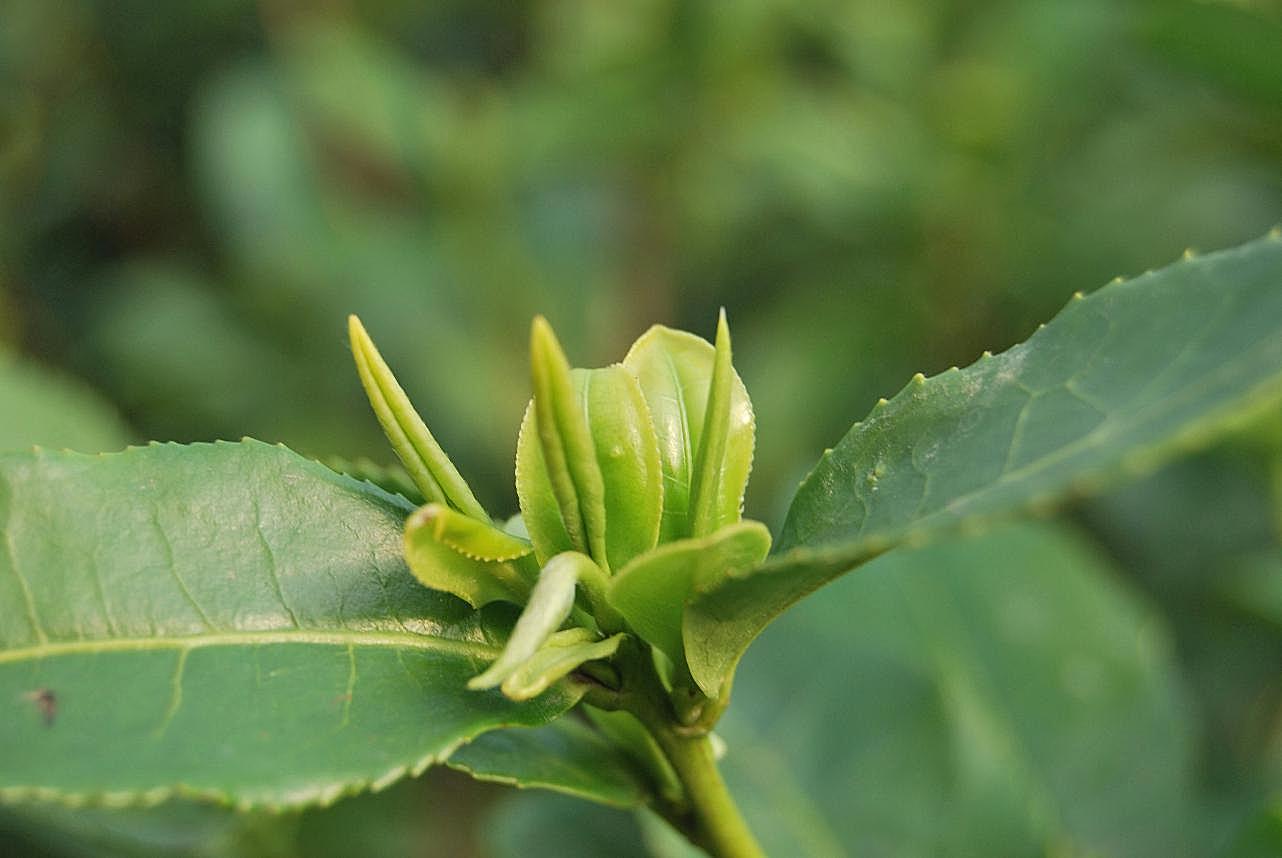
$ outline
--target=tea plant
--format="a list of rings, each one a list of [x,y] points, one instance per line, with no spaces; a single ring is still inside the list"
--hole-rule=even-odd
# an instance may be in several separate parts
[[[620,807],[648,806],[712,856],[755,856],[762,851],[719,774],[715,726],[731,701],[736,667],[751,641],[791,604],[882,553],[1053,506],[1154,466],[1282,404],[1282,236],[1277,233],[1234,250],[1193,258],[1074,299],[1024,344],[930,378],[918,375],[826,452],[800,487],[774,546],[766,526],[740,517],[756,434],[749,396],[733,368],[729,330],[723,315],[713,342],[659,326],[643,334],[619,365],[572,370],[549,324],[537,318],[531,333],[532,396],[515,451],[519,515],[505,519],[484,508],[429,431],[356,319],[349,330],[360,380],[409,481],[383,470],[349,475],[261,442],[153,445],[100,456],[42,450],[0,456],[0,800],[127,808],[187,797],[270,811],[324,803],[444,764],[484,779],[541,787]]]

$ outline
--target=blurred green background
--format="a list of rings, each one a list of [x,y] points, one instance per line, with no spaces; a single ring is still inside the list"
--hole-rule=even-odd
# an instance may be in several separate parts
[[[549,316],[576,364],[608,364],[655,321],[711,335],[718,306],[726,306],[760,427],[748,514],[778,524],[796,483],[825,447],[917,370],[930,374],[1020,341],[1078,290],[1258,236],[1282,219],[1282,3],[1277,0],[993,0],[805,2],[801,0],[302,3],[6,0],[0,21],[0,449],[42,445],[101,451],[153,439],[264,438],[318,457],[389,459],[345,350],[344,316],[358,312],[435,431],[491,509],[515,508],[510,466],[528,386],[525,351],[531,315]],[[1282,855],[1282,416],[1215,449],[1045,524],[883,560],[818,597],[767,635],[744,665],[727,764],[774,855]],[[674,855],[652,821],[438,776],[289,820],[232,820],[193,807],[129,817],[24,809],[0,818],[16,854],[118,854],[627,855],[620,837]]]

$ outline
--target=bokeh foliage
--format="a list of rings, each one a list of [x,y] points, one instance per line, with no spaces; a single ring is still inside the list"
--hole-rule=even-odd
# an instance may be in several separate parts
[[[916,371],[935,372],[1021,340],[1074,292],[1169,261],[1189,246],[1210,250],[1256,237],[1282,218],[1282,5],[1275,0],[1005,0],[929,3],[662,0],[372,4],[72,2],[5,4],[0,32],[0,351],[0,443],[110,449],[132,441],[254,436],[319,456],[388,458],[353,375],[341,332],[346,313],[359,312],[423,412],[491,509],[516,508],[511,476],[517,426],[529,389],[525,355],[529,317],[541,311],[555,323],[576,363],[607,363],[653,321],[710,334],[718,305],[727,307],[760,428],[748,513],[776,525],[797,481],[822,449]],[[1141,766],[1167,790],[1129,792],[1158,818],[1180,806],[1191,854],[1270,848],[1282,786],[1281,432],[1269,425],[1074,512],[1066,540],[1082,542],[1083,591],[1116,603],[1107,622],[1159,640],[1144,705],[1125,715],[1160,719],[1164,747]],[[998,772],[935,829],[917,829],[917,849],[982,847],[991,814],[1027,793],[1000,741],[993,756],[957,767],[896,757],[908,782],[844,780],[826,796],[874,837],[932,812],[944,783],[992,763]],[[826,645],[848,652],[865,685],[899,690],[880,710],[842,684],[854,736],[915,727],[940,742],[969,675],[946,659],[880,661],[879,626],[846,622]],[[845,583],[769,636],[748,656],[735,731],[793,729],[759,699],[789,692],[768,684],[823,630],[829,612],[861,617],[886,571],[868,569],[870,583]],[[421,854],[451,854],[418,818],[399,841],[385,830],[434,782],[334,810]],[[1161,839],[1056,841],[1057,828],[1041,813],[1004,814],[1012,840],[1115,854],[1164,854]],[[943,567],[906,585],[927,606],[978,597],[1002,573]],[[539,796],[504,797],[479,851],[535,842],[526,827],[564,812],[523,810]],[[1028,686],[1016,669],[1000,661],[986,680],[998,697]],[[1098,748],[1124,734],[1122,715],[1097,714]],[[1116,645],[1112,630],[1080,627],[1086,651]],[[252,838],[209,823],[222,844],[265,844],[254,820]],[[834,832],[836,843],[878,854],[858,833]],[[316,847],[319,812],[296,823]],[[923,700],[916,722],[892,704]],[[471,805],[486,809],[495,792],[477,789]],[[645,820],[623,829],[657,838]]]

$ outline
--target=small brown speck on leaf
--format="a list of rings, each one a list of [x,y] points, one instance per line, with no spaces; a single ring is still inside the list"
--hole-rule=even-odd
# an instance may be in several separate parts
[[[36,705],[41,715],[45,727],[51,727],[56,719],[58,703],[56,695],[52,689],[42,688],[24,694],[25,698]]]

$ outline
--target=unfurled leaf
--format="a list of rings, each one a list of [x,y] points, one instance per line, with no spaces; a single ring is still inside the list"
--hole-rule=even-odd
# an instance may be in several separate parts
[[[1089,541],[1061,526],[1018,523],[981,536],[887,554],[787,613],[749,653],[736,677],[733,702],[717,729],[727,740],[724,774],[767,853],[791,858],[1049,855],[1188,858],[1216,853],[1197,837],[1201,816],[1195,796],[1197,741],[1168,628]]]
[[[702,443],[708,400],[716,358],[713,346],[694,334],[654,325],[633,344],[623,363],[637,378],[655,427],[663,476],[663,518],[659,541],[668,542],[691,536],[692,488],[696,478],[695,462]],[[734,371],[729,398],[729,424],[709,529],[713,530],[739,520],[752,461],[755,427],[752,407],[743,384]]]
[[[416,772],[448,755],[458,743],[496,726],[544,724],[573,705],[580,692],[562,685],[525,704],[465,689],[480,664],[497,656],[506,627],[491,624],[461,601],[417,584],[401,559],[401,524],[410,509],[402,500],[277,447],[247,441],[239,444],[161,445],[102,456],[45,453],[0,455],[0,724],[0,798],[148,805],[178,793],[252,807],[287,807],[324,802]]]
[[[953,529],[976,529],[997,518],[1094,491],[1120,475],[1147,470],[1282,402],[1282,236],[1269,236],[1236,249],[1185,260],[1127,282],[1116,282],[1087,297],[1079,296],[1026,342],[1003,353],[929,379],[919,376],[892,400],[880,404],[822,459],[797,492],[779,542],[780,553],[764,565],[697,592],[687,612],[687,640],[699,641],[699,650],[687,654],[712,675],[728,673],[750,641],[788,605],[851,568],[901,543],[923,541]]]
[[[705,537],[685,539],[663,545],[634,561],[618,573],[610,582],[609,599],[636,632],[679,665],[689,665],[693,677],[706,694],[715,697],[725,676],[709,673],[703,660],[687,660],[687,649],[695,652],[715,642],[691,640],[685,621],[685,608],[693,593],[715,587],[720,579],[760,564],[770,549],[770,533],[760,522],[744,521],[725,527]]]

